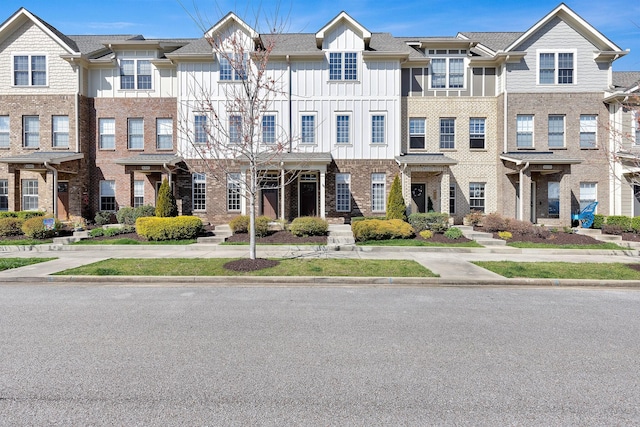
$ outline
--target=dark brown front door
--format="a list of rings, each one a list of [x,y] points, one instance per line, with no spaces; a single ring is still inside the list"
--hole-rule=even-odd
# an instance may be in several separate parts
[[[262,189],[262,215],[274,219],[278,219],[278,189]]]
[[[415,212],[424,213],[426,212],[426,184],[411,184],[411,192],[413,204],[414,204]]]
[[[314,182],[300,182],[300,216],[317,216],[317,184]]]
[[[58,219],[63,220],[68,220],[69,201],[68,182],[64,181],[60,181],[62,182],[58,182],[58,187],[57,191],[58,195],[57,205],[58,215]]]

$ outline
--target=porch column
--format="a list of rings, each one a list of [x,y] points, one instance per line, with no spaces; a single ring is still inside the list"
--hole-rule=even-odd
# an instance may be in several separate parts
[[[283,166],[280,171],[280,185],[281,191],[279,192],[280,198],[280,219],[284,221],[285,203],[285,170]]]
[[[326,182],[326,168],[321,168],[320,171],[320,217],[322,218],[326,218],[325,205]]]
[[[440,199],[441,213],[449,214],[450,210],[449,188],[450,184],[450,167],[445,167],[442,173],[440,183]]]
[[[569,177],[571,176],[570,170],[569,173],[563,173],[560,182],[560,195],[559,218],[562,226],[571,226],[571,190]]]
[[[411,169],[405,166],[402,168],[401,173],[402,193],[405,203],[407,215],[411,214],[412,201],[411,196]]]

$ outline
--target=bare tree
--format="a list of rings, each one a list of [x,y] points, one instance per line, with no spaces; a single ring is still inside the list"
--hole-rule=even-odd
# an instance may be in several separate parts
[[[214,61],[218,63],[220,82],[213,83],[214,88],[196,79],[191,79],[189,89],[192,93],[180,125],[183,137],[187,142],[183,156],[207,170],[207,175],[226,185],[231,181],[232,187],[228,189],[246,200],[249,209],[250,259],[256,259],[256,229],[257,199],[262,189],[267,185],[274,188],[269,171],[280,170],[280,176],[276,187],[284,187],[294,179],[296,174],[292,172],[284,173],[280,168],[283,155],[292,149],[292,136],[275,121],[274,111],[282,111],[278,104],[287,100],[286,67],[282,67],[282,61],[270,61],[277,42],[282,39],[281,32],[282,25],[270,24],[268,34],[259,34],[233,14],[229,14],[219,23],[204,34],[211,49]],[[191,124],[189,117],[196,112],[199,119]],[[237,173],[244,169],[247,173]]]
[[[608,157],[610,168],[611,176],[621,184],[635,186],[640,185],[640,93],[637,91],[626,95],[615,101],[614,109],[617,113],[611,121],[604,127],[610,138],[610,143],[603,151]]]

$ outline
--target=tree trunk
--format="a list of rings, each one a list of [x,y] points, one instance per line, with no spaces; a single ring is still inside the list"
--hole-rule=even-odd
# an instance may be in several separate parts
[[[249,258],[253,260],[257,259],[256,252],[256,229],[255,225],[256,219],[256,203],[257,171],[255,165],[250,166],[250,191],[249,195],[250,201],[250,208],[249,212],[250,218],[250,227],[249,231],[250,235],[250,245]]]

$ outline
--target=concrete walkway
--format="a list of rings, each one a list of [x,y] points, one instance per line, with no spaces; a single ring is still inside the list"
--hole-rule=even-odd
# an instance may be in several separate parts
[[[508,279],[474,265],[470,261],[496,261],[507,260],[519,262],[544,261],[559,261],[577,263],[599,262],[622,263],[640,263],[637,250],[616,251],[608,250],[572,250],[497,248],[371,247],[354,247],[347,250],[328,250],[326,246],[258,246],[258,257],[269,258],[336,258],[359,259],[405,259],[414,260],[440,276],[439,278],[401,278],[305,277],[271,277],[267,278],[245,277],[166,277],[50,276],[54,273],[111,258],[236,258],[248,256],[248,247],[207,244],[195,244],[184,246],[159,245],[153,246],[106,245],[102,246],[42,245],[30,248],[2,247],[0,257],[55,257],[55,260],[0,272],[0,282],[98,282],[107,284],[116,282],[141,283],[184,282],[219,285],[268,283],[289,284],[319,283],[327,285],[387,284],[421,286],[440,285],[509,285],[520,284],[540,286],[611,286],[640,287],[640,281],[561,280],[553,279]]]

